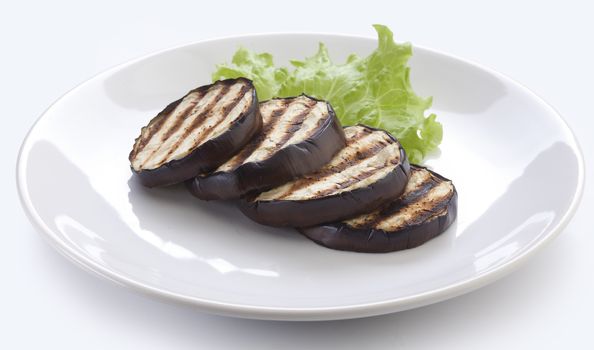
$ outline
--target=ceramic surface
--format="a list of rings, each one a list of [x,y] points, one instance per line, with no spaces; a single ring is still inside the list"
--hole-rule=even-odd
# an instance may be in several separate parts
[[[447,232],[417,249],[387,254],[362,254],[334,251],[317,246],[290,229],[267,228],[249,221],[230,203],[202,202],[190,196],[183,187],[146,190],[133,178],[126,158],[141,127],[164,106],[196,86],[208,83],[215,64],[229,60],[239,46],[273,53],[278,64],[315,53],[319,41],[326,42],[335,60],[342,60],[350,53],[368,54],[375,46],[374,39],[322,34],[271,34],[218,39],[167,50],[115,67],[87,81],[62,97],[42,115],[23,143],[17,169],[18,186],[24,208],[33,223],[54,247],[80,266],[120,284],[154,295],[189,304],[205,311],[248,318],[295,320],[318,320],[360,317],[394,312],[432,303],[476,289],[510,272],[562,229],[576,209],[583,186],[583,159],[575,139],[558,113],[527,89],[500,74],[449,55],[417,47],[412,62],[412,82],[418,94],[435,97],[433,110],[444,125],[444,140],[440,151],[425,163],[454,182],[459,192],[459,218]]]

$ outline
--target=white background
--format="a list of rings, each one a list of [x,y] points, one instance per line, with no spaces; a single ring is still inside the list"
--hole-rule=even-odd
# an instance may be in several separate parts
[[[74,266],[47,245],[26,220],[17,198],[14,171],[18,148],[29,127],[48,105],[72,87],[110,66],[164,48],[218,36],[275,31],[322,31],[373,36],[372,22],[390,25],[397,39],[449,52],[494,68],[525,84],[559,110],[573,128],[584,150],[588,171],[594,163],[594,18],[594,9],[586,7],[587,1],[531,2],[495,1],[490,4],[473,1],[398,2],[361,0],[351,5],[317,1],[268,2],[244,1],[233,4],[226,1],[188,2],[165,1],[160,5],[147,2],[104,1],[93,3],[55,1],[0,3],[0,99],[2,103],[0,201],[3,227],[0,246],[0,349],[34,348],[87,349],[191,349],[251,349],[396,349],[497,349],[520,348],[557,349],[561,348],[594,349],[594,297],[594,238],[592,224],[594,193],[588,180],[580,209],[563,234],[517,272],[478,291],[428,307],[375,318],[335,322],[299,323],[242,320],[202,314],[190,309],[147,298],[90,275]]]

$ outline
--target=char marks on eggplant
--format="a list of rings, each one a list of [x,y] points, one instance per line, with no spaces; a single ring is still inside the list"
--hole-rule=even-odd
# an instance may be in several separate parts
[[[404,192],[397,200],[377,210],[340,222],[304,228],[299,228],[300,232],[317,243],[329,248],[361,252],[387,252],[412,248],[420,245],[437,236],[446,230],[456,218],[457,212],[457,192],[452,182],[438,174],[422,167],[416,166],[411,166],[411,175]]]
[[[261,128],[262,121],[257,107],[258,103],[254,86],[251,81],[243,78],[218,81],[213,84],[200,87],[191,91],[182,98],[170,104],[144,127],[136,140],[129,157],[132,170],[144,185],[150,187],[171,184],[184,181],[200,173],[213,170],[237,153]]]
[[[270,190],[247,198],[240,203],[241,211],[255,221],[266,225],[304,227],[340,220],[375,209],[395,199],[402,193],[408,180],[409,166],[405,153],[399,142],[387,132],[361,125],[344,128],[347,145],[334,156],[331,161],[318,171],[308,174]]]
[[[326,102],[303,95],[297,97],[274,99],[260,103],[260,112],[263,123],[262,131],[257,135],[237,154],[211,173],[200,175],[186,183],[190,192],[200,199],[235,199],[249,192],[265,190],[289,181],[297,177],[316,171],[329,161],[346,143],[343,130],[331,106]]]

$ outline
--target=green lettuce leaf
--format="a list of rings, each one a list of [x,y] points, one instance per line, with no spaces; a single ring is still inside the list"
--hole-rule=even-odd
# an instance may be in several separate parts
[[[277,69],[274,65],[272,55],[268,53],[255,53],[244,48],[239,48],[232,58],[232,63],[217,65],[217,69],[212,75],[213,81],[232,78],[245,77],[252,80],[256,88],[259,100],[263,101],[278,96],[278,93],[289,74],[288,69],[283,67]]]
[[[387,130],[400,140],[411,162],[418,163],[432,151],[438,147],[442,139],[442,127],[433,113],[425,118],[425,111],[431,106],[432,98],[422,98],[415,94],[410,83],[408,61],[412,54],[412,47],[409,43],[399,44],[394,42],[392,33],[386,26],[374,25],[378,35],[378,48],[365,58],[354,55],[349,56],[343,64],[337,64],[331,61],[326,46],[321,42],[316,54],[303,60],[291,60],[292,70],[275,66],[271,55],[267,53],[254,53],[241,47],[233,57],[231,64],[218,65],[212,80],[238,77],[243,76],[253,80],[260,100],[264,100],[274,97],[283,97],[294,96],[304,93],[311,96],[330,101],[343,125],[353,125],[359,123]]]

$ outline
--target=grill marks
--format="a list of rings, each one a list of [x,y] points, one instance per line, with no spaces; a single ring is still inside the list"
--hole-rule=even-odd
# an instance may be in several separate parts
[[[221,166],[217,171],[231,171],[243,164],[249,162],[256,162],[266,160],[285,146],[290,143],[296,143],[304,140],[317,130],[316,126],[320,125],[329,117],[325,102],[317,101],[304,96],[300,96],[292,99],[276,99],[260,103],[260,109],[264,125],[261,133],[255,138],[238,154],[226,163]],[[308,124],[307,130],[303,130],[308,119],[312,117],[313,109],[322,111],[316,115],[315,122]],[[299,133],[302,137],[296,137]]]
[[[316,192],[316,196],[321,197],[327,196],[332,194],[335,192],[340,192],[346,190],[350,187],[371,177],[376,173],[375,169],[372,169],[356,174],[349,178],[336,184],[335,186],[327,187],[329,188],[322,189]]]
[[[153,137],[161,128],[170,115],[172,114],[182,101],[180,100],[169,105],[158,115],[154,119],[149,122],[148,126],[142,128],[140,140],[139,140],[137,145],[134,147],[130,157],[133,158],[141,151],[145,148],[147,144]],[[201,96],[202,98],[201,92],[197,92],[198,96],[196,99],[196,103]],[[193,108],[196,105],[193,102],[189,107]]]
[[[303,121],[300,128],[290,135],[292,136],[287,140],[286,144],[295,144],[303,141],[309,138],[315,138],[319,132],[321,132],[323,126],[330,118],[334,111],[330,111],[327,103],[319,102],[312,107],[308,115]]]
[[[322,181],[329,176],[343,171],[354,163],[354,159],[349,156],[353,147],[357,147],[356,155],[360,159],[364,159],[373,155],[375,151],[382,147],[378,144],[371,144],[369,148],[363,150],[364,146],[356,144],[370,133],[366,129],[353,131],[353,128],[347,128],[345,132],[347,139],[347,146],[340,151],[327,165],[318,171],[310,175],[306,175],[299,179],[280,187],[275,191],[279,194],[274,199],[284,199],[292,193],[310,185],[317,180]]]
[[[252,94],[248,93],[252,88],[246,85],[242,87],[240,91],[233,100],[227,106],[223,107],[224,111],[223,114],[224,118],[216,125],[213,125],[212,131],[209,136],[209,138],[216,138],[229,129],[229,125],[236,121],[241,115],[250,105],[252,101]]]
[[[161,130],[157,130],[149,142],[149,145],[151,145],[150,154],[144,158],[138,166],[139,169],[145,169],[156,168],[160,163],[153,160],[162,149],[170,147],[173,142],[175,142],[174,136],[179,130],[183,126],[189,122],[206,107],[208,107],[208,101],[212,101],[213,97],[217,97],[221,89],[220,85],[216,85],[201,94],[197,93],[186,96],[180,103],[171,115],[169,115]],[[190,96],[194,99],[191,103],[191,108],[186,107],[182,108]]]
[[[323,168],[316,172],[261,194],[256,200],[296,200],[327,196],[362,187],[387,175],[400,161],[400,146],[389,135],[382,131],[376,131],[360,126],[344,128],[347,139],[347,146],[343,149]]]
[[[217,107],[222,103],[223,99],[229,91],[231,86],[225,85],[219,92],[217,96],[213,100],[209,102],[209,104],[194,120],[186,130],[171,152],[175,150],[183,140],[204,124],[204,123],[216,113],[217,118],[216,123],[220,122],[221,119],[225,117],[224,113],[225,107],[222,108],[222,110],[217,110]],[[207,132],[203,132],[194,140],[193,147],[198,146],[208,135],[211,129],[205,131]]]
[[[200,91],[196,93],[198,96],[195,102],[191,106],[191,108],[186,109],[181,113],[179,113],[170,127],[160,138],[162,142],[170,137],[179,130],[183,123],[185,117],[193,112],[197,109],[197,103],[203,98],[206,93],[205,91]]]
[[[162,143],[165,140],[178,130],[187,114],[192,112],[196,107],[200,100],[204,97],[205,93],[204,91],[196,91],[189,96],[185,97],[173,112],[170,116],[165,117],[168,127],[161,132],[161,136],[157,140]],[[151,136],[151,138],[159,133],[160,129],[160,125],[155,127],[154,132]]]
[[[346,144],[344,131],[332,108],[327,102],[314,99],[304,95],[296,97],[273,99],[259,104],[259,115],[262,121],[262,130],[237,153],[214,171],[201,172],[190,181],[186,182],[187,189],[195,196],[203,200],[226,199],[237,199],[276,187],[307,174],[317,171],[330,161]]]
[[[181,144],[191,133],[202,125],[206,120],[208,118],[212,116],[214,112],[214,107],[219,104],[223,96],[224,96],[229,92],[230,86],[225,84],[220,90],[219,88],[217,95],[210,101],[206,105],[202,106],[199,113],[197,109],[194,110],[198,113],[193,119],[176,138],[175,142],[167,152],[157,163],[157,167],[165,162],[178,149]],[[185,122],[179,118],[178,125],[179,125],[173,133],[168,132],[163,141],[170,139],[180,129]],[[198,139],[190,149],[194,148],[200,143],[201,139]],[[201,133],[205,137],[205,133]]]
[[[456,219],[457,211],[457,192],[451,181],[425,168],[412,165],[410,169],[409,180],[400,196],[376,209],[372,209],[366,214],[353,215],[350,219],[337,220],[332,223],[325,223],[297,229],[304,235],[320,245],[333,249],[369,253],[384,253],[414,248],[434,238],[447,230]]]
[[[357,127],[350,127],[345,130],[347,141],[347,146],[343,149],[322,169],[308,177],[309,179],[322,178],[341,172],[354,165],[359,161],[372,157],[388,144],[383,138],[375,141],[369,129]],[[308,184],[305,181],[303,185]],[[294,189],[298,189],[296,186]]]
[[[263,120],[263,129],[258,135],[235,156],[226,163],[221,166],[217,171],[232,171],[245,162],[248,157],[258,148],[270,133],[274,129],[281,119],[281,117],[285,112],[289,103],[287,100],[281,100],[282,102],[276,107],[269,111],[265,107],[261,107],[261,116]],[[265,102],[261,104],[267,104]]]
[[[215,130],[223,121],[231,123],[237,119],[250,103],[245,99],[251,99],[250,91],[253,87],[245,81],[224,81],[216,83],[209,87],[197,89],[191,92],[180,101],[169,106],[144,129],[140,140],[136,143],[131,156],[133,168],[137,170],[156,168],[172,160],[182,158],[208,140]],[[241,103],[243,108],[232,120],[227,120],[230,113]]]
[[[271,154],[282,148],[295,133],[300,130],[305,119],[310,113],[314,107],[318,102],[314,100],[310,100],[305,103],[305,108],[299,113],[293,116],[288,124],[289,128],[285,130],[281,137],[276,144],[276,148],[270,151],[270,155]]]
[[[331,160],[318,171],[307,172],[294,180],[262,193],[247,196],[239,204],[240,210],[251,219],[263,225],[306,228],[324,224],[336,223],[382,207],[399,197],[404,190],[409,177],[410,167],[405,154],[398,141],[385,131],[358,125],[343,129],[345,147],[334,155]]]
[[[443,214],[453,193],[453,186],[445,182],[441,182],[428,189],[413,201],[401,206],[397,205],[390,209],[387,216],[384,217],[375,224],[375,228],[387,231],[395,231],[407,226],[419,224],[424,222],[432,218]]]
[[[285,145],[287,139],[286,135],[292,127],[294,123],[298,123],[308,116],[308,112],[318,101],[309,98],[305,96],[298,96],[300,97],[293,98],[287,106],[283,114],[278,117],[278,121],[255,150],[244,162],[255,162],[267,159]],[[278,103],[279,100],[272,100],[265,103]]]
[[[395,208],[399,206],[399,202],[403,200],[408,201],[414,201],[420,199],[420,197],[427,189],[433,183],[430,172],[411,166],[411,173],[403,194],[387,208],[379,209],[371,213],[365,214],[355,218],[345,221],[350,226],[359,228],[366,227],[374,227],[382,218],[386,218],[399,209]]]
[[[426,169],[418,167],[411,167],[411,176],[404,193],[395,201],[385,208],[345,221],[348,226],[361,229],[371,229],[382,230],[388,232],[395,232],[407,226],[423,223],[434,217],[445,214],[450,200],[454,193],[454,188],[451,182],[435,175]]]
[[[160,147],[163,140],[163,135],[175,128],[176,123],[180,120],[199,103],[202,96],[200,92],[196,91],[190,93],[181,100],[170,105],[154,119],[142,131],[141,141],[135,144],[132,154],[132,164],[135,169],[140,169],[153,157]]]

